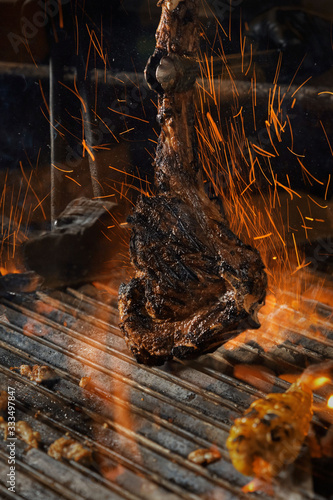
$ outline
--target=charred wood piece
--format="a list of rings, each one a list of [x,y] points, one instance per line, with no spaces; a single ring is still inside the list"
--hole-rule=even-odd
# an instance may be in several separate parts
[[[9,297],[18,293],[30,293],[35,291],[42,283],[41,277],[37,275],[33,272],[26,272],[24,273],[10,273],[3,276],[0,275],[0,297],[11,298]]]
[[[94,279],[103,273],[103,262],[109,259],[107,240],[102,232],[109,224],[111,219],[109,212],[116,204],[105,201],[80,198],[72,201],[60,215],[57,220],[54,230],[42,234],[30,240],[25,244],[24,251],[25,265],[44,278],[44,286],[49,288],[85,282]],[[113,242],[113,251],[117,246],[117,242]]]

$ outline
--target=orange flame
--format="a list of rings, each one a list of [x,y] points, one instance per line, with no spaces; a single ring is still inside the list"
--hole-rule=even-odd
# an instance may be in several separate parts
[[[324,385],[325,385],[331,382],[331,380],[329,377],[325,376],[321,376],[314,379],[314,380],[311,385],[312,385],[313,390],[318,389]]]

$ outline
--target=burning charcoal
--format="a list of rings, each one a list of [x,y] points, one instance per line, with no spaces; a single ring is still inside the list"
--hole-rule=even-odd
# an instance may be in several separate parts
[[[80,198],[71,202],[61,214],[57,220],[56,227],[53,231],[44,233],[26,243],[24,248],[25,264],[45,279],[43,284],[47,287],[56,287],[89,281],[104,273],[103,263],[110,259],[108,241],[102,232],[111,221],[109,212],[116,204],[105,201]],[[117,251],[119,238],[112,241],[112,252]]]
[[[221,454],[218,449],[211,447],[213,448],[205,449],[198,449],[192,452],[188,455],[188,460],[199,465],[207,465],[213,463],[221,459]]]
[[[92,457],[91,451],[84,447],[78,442],[71,438],[66,437],[62,437],[57,440],[51,444],[48,450],[48,455],[58,460],[64,459],[69,460],[74,460],[77,462],[90,462]]]
[[[328,374],[332,374],[333,368],[333,362],[328,362],[307,368],[296,382],[283,394],[269,394],[264,398],[253,402],[241,418],[236,419],[226,443],[234,467],[243,474],[248,476],[255,475],[259,480],[269,483],[282,470],[285,465],[293,463],[297,457],[309,430],[313,412],[312,405],[312,390],[329,381]]]
[[[22,365],[18,368],[21,375],[26,377],[35,382],[40,383],[48,381],[56,377],[53,371],[50,367],[37,365],[32,366],[26,365]]]
[[[17,293],[27,293],[35,291],[42,282],[41,278],[33,272],[28,272],[24,273],[10,273],[4,276],[0,276],[0,297],[11,295]]]
[[[41,438],[39,432],[33,430],[27,422],[23,421],[18,421],[16,424],[15,430],[16,436],[17,437],[28,444],[30,449],[31,448],[38,448],[38,444]]]
[[[86,387],[90,384],[91,380],[91,377],[82,377],[80,380],[79,385],[81,388],[85,388]]]
[[[0,396],[0,410],[1,412],[5,412],[7,410],[8,406],[8,395],[6,391],[1,391]]]
[[[273,371],[264,366],[259,365],[238,364],[234,366],[234,377],[244,381],[262,391],[268,392],[271,389],[275,379],[275,375]]]
[[[130,254],[136,273],[133,279],[119,288],[119,306],[121,325],[128,345],[139,362],[150,364],[161,364],[172,357],[189,358],[214,350],[237,333],[249,327],[258,328],[257,310],[264,304],[267,281],[263,263],[258,252],[245,244],[231,231],[218,201],[210,199],[205,191],[195,141],[193,91],[197,66],[198,29],[197,16],[198,1],[186,0],[181,2],[161,1],[162,13],[157,35],[156,49],[146,68],[147,83],[159,93],[158,118],[161,128],[155,162],[156,196],[140,198],[129,220],[132,226]]]

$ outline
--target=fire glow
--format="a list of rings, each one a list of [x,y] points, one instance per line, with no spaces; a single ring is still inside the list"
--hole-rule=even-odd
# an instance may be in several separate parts
[[[269,279],[269,291],[265,307],[259,317],[264,326],[257,332],[246,331],[225,344],[226,349],[234,349],[250,339],[255,339],[266,351],[285,340],[287,334],[277,326],[281,321],[297,330],[318,324],[315,311],[306,310],[307,325],[305,325],[301,298],[311,291],[315,300],[320,300],[321,289],[325,287],[325,282],[303,271],[312,263],[305,261],[297,241],[301,233],[309,240],[313,226],[325,222],[327,206],[316,201],[314,197],[298,193],[293,187],[287,174],[283,180],[273,167],[273,162],[282,150],[289,150],[292,169],[296,166],[308,185],[315,183],[321,186],[325,200],[331,179],[329,174],[326,184],[319,180],[306,168],[306,158],[293,150],[294,142],[292,124],[286,103],[293,109],[298,98],[300,89],[306,82],[296,88],[291,83],[284,92],[279,84],[279,76],[282,60],[280,55],[274,78],[267,94],[267,116],[259,117],[256,67],[251,58],[247,60],[243,50],[239,55],[244,81],[234,79],[232,64],[224,52],[222,39],[218,51],[211,47],[211,54],[200,54],[200,76],[197,81],[197,126],[198,153],[210,191],[221,199],[225,213],[233,232],[258,249],[264,261]],[[9,212],[10,226],[2,229],[1,270],[2,275],[17,271],[15,258],[17,245],[27,238],[29,224],[37,217],[45,219],[52,194],[45,183],[38,182],[38,160],[35,170],[27,174],[21,162],[22,177],[17,195],[5,185],[1,199],[3,216]],[[133,194],[139,192],[147,196],[154,191],[147,179],[143,179],[139,171],[137,176],[113,165],[109,165],[111,172],[117,174],[118,178],[101,186],[103,194],[94,198],[102,199],[111,197],[119,202],[125,199],[132,205]],[[98,159],[98,149],[111,150],[111,145],[107,144],[96,146],[87,142],[85,131],[87,124],[83,112],[80,118],[74,118],[82,124],[82,138],[77,138],[82,148],[82,157],[95,163]],[[258,131],[260,127],[266,130],[270,142],[261,148],[246,132],[244,94],[249,98],[254,131]],[[99,39],[96,31],[89,31],[90,43],[86,64],[86,73],[93,50],[95,58],[100,58],[107,70],[107,56],[104,51],[102,30]],[[144,104],[140,95],[141,108],[136,114],[126,112],[119,100],[119,111],[108,107],[111,114],[117,113],[127,119],[149,123],[139,115],[141,110],[145,116]],[[61,85],[81,103],[84,111],[88,105],[79,91],[75,77],[73,83]],[[105,229],[105,238],[112,240],[113,228],[125,225],[110,212],[110,224]],[[124,121],[126,128],[117,134],[112,131],[113,139],[119,144],[123,133],[133,129]],[[110,126],[99,116],[96,101],[92,113],[111,132]],[[128,267],[128,240],[124,237],[124,266]],[[297,202],[307,196],[307,211],[303,213]],[[40,83],[45,108],[43,112],[48,120],[49,108]],[[216,61],[222,62],[223,72],[214,72]],[[291,220],[291,213],[299,214],[298,227]],[[72,182],[68,176],[69,170],[64,168],[58,172]],[[241,46],[245,47],[245,36],[240,32]],[[60,126],[60,134],[72,133]],[[292,289],[300,300],[295,301],[295,296],[287,293]],[[329,139],[322,123],[323,132],[329,145]],[[140,189],[131,182],[139,179]],[[19,201],[23,193],[23,202],[19,211]],[[280,321],[274,321],[277,313]],[[231,110],[225,109],[230,104]]]
[[[275,76],[267,93],[267,116],[261,117],[259,111],[256,66],[242,50],[238,57],[241,63],[242,77],[236,80],[233,75],[232,59],[226,57],[220,35],[217,31],[218,51],[212,45],[210,54],[204,53],[200,55],[200,76],[197,81],[197,126],[198,153],[210,191],[221,199],[224,211],[234,233],[259,250],[265,264],[269,280],[269,292],[261,320],[265,321],[266,338],[253,332],[246,332],[226,344],[226,348],[234,348],[253,334],[266,351],[273,344],[284,340],[284,336],[274,324],[274,312],[278,304],[285,304],[285,309],[278,314],[286,316],[286,323],[293,322],[300,328],[302,308],[301,298],[311,290],[315,300],[320,300],[321,289],[325,287],[325,282],[306,272],[311,263],[306,261],[298,243],[299,235],[310,241],[312,228],[326,222],[327,205],[304,193],[297,193],[287,173],[283,179],[272,162],[284,151],[289,151],[291,168],[297,169],[307,185],[319,184],[326,199],[331,179],[331,174],[325,183],[314,176],[307,167],[305,156],[294,151],[293,122],[286,110],[295,108],[302,87],[307,85],[307,79],[296,88],[292,85],[298,69],[287,88],[278,85],[283,55],[278,60]],[[2,276],[20,269],[16,249],[28,236],[29,224],[38,218],[46,219],[52,193],[44,179],[38,179],[38,162],[29,174],[20,163],[22,176],[17,191],[5,182],[0,202],[2,210],[2,235],[0,268]],[[110,169],[118,178],[101,186],[103,193],[93,199],[111,198],[118,202],[126,200],[131,206],[133,197],[138,191],[146,196],[154,191],[148,180],[110,164]],[[60,83],[82,106],[81,117],[72,117],[82,125],[82,137],[77,138],[82,148],[82,158],[97,163],[99,149],[112,151],[110,144],[93,145],[88,143],[85,131],[88,124],[84,116],[88,104],[80,93],[76,77],[71,84]],[[149,123],[140,114],[146,115],[140,90],[140,106],[136,114],[125,112],[119,99],[119,110],[108,107],[109,112],[124,116],[125,130],[114,133],[97,111],[97,98],[91,112],[112,134],[118,145],[122,134],[131,130],[126,119]],[[108,59],[103,42],[103,33],[87,28],[90,39],[85,75],[87,75],[89,59],[93,56],[102,62],[106,72]],[[270,141],[264,146],[257,145],[253,138],[249,138],[246,132],[244,94],[250,103],[254,131],[265,130]],[[102,234],[111,241],[115,226],[125,226],[125,222],[116,220],[110,212],[110,223]],[[70,170],[53,165],[67,182],[78,181],[66,175]],[[50,110],[40,82],[44,105],[43,112],[48,121]],[[290,302],[289,290],[293,290],[300,300]],[[72,134],[59,124],[59,135]],[[308,208],[300,208],[298,204],[305,196]],[[320,123],[329,147],[330,143],[324,124]],[[222,64],[222,72],[213,70],[217,61]],[[245,48],[245,36],[240,32],[241,47]],[[124,238],[124,256],[127,252],[128,239]],[[139,188],[131,183],[139,178],[141,184]],[[314,319],[305,311],[310,325]],[[297,214],[298,220],[291,221],[292,214]],[[332,295],[324,298],[333,304]],[[9,218],[9,225],[4,225],[5,217]],[[122,264],[128,266],[127,255]],[[99,92],[96,79],[95,92]],[[229,31],[227,39],[232,39]]]
[[[308,170],[305,156],[294,151],[293,124],[285,105],[287,101],[293,110],[303,84],[283,91],[278,82],[281,63],[279,59],[275,77],[267,94],[267,117],[259,117],[257,94],[257,77],[255,65],[241,53],[242,75],[248,84],[234,78],[232,65],[223,51],[215,52],[212,47],[212,55],[202,54],[200,62],[201,75],[197,82],[197,127],[198,152],[204,171],[205,181],[212,195],[219,197],[232,230],[245,241],[258,249],[265,263],[269,279],[269,291],[265,306],[260,314],[262,328],[258,331],[247,331],[226,343],[225,349],[231,351],[250,341],[255,341],[265,352],[287,340],[291,331],[321,339],[322,320],[315,311],[315,302],[323,299],[333,306],[333,293],[327,289],[325,280],[310,274],[311,265],[302,253],[299,241],[303,238],[310,242],[313,229],[326,221],[327,204],[293,188],[289,175],[282,176],[276,167],[276,161],[282,150],[289,151],[290,163],[310,186],[316,184],[321,187],[325,201],[331,180],[330,174],[325,184]],[[2,243],[0,255],[0,273],[4,275],[22,270],[17,249],[28,237],[31,221],[49,218],[52,190],[49,183],[38,177],[37,167],[27,175],[21,163],[21,178],[17,193],[6,180],[0,202],[2,213]],[[102,433],[110,427],[124,437],[124,444],[134,435],[136,416],[132,413],[129,388],[132,380],[118,373],[117,362],[112,368],[115,373],[111,384],[96,385],[91,367],[109,354],[109,345],[106,331],[104,336],[97,346],[99,350],[89,355],[81,387],[87,394],[96,394],[104,398],[106,411],[113,417],[104,421]],[[154,192],[151,183],[141,175],[128,174],[126,167],[129,162],[124,142],[135,129],[131,120],[147,123],[143,102],[136,115],[121,110],[121,103],[118,111],[108,107],[108,116],[121,115],[124,119],[124,130],[112,131],[97,114],[97,105],[89,111],[112,133],[124,166],[110,164],[109,169],[115,177],[102,183],[100,193],[92,199],[112,198],[129,209],[138,192],[148,196]],[[80,117],[73,117],[82,124],[82,137],[76,137],[84,160],[97,164],[100,150],[113,151],[110,144],[91,145],[84,132],[88,124],[83,112],[89,106],[80,93],[75,81],[64,86],[82,106]],[[275,373],[263,367],[243,364],[235,366],[234,377],[266,392],[274,386]],[[89,58],[98,57],[104,62],[106,73],[108,57],[103,44],[103,33],[89,31],[90,42],[86,65],[87,74]],[[265,130],[270,142],[263,145],[256,144],[255,139],[248,136],[245,121],[246,109],[244,95],[249,99],[254,131]],[[127,227],[127,222],[110,212],[110,224],[104,228],[103,234],[108,241],[112,241],[114,228]],[[76,188],[85,187],[72,175],[73,170],[52,164],[64,181]],[[28,319],[22,331],[29,337],[47,336],[47,329],[38,330],[34,321]],[[112,467],[101,464],[101,471],[105,478],[112,480],[123,473],[123,466]],[[115,286],[94,282],[95,289],[116,299],[117,291]],[[124,256],[118,265],[128,269],[128,238],[124,237],[122,246]],[[37,302],[35,313],[49,315],[56,310],[54,303],[47,309]],[[313,388],[318,389],[332,380],[324,376],[313,381]],[[243,491],[252,492],[263,487],[254,479]],[[109,321],[103,315],[104,311],[94,311],[102,326]],[[313,310],[304,305],[301,300],[309,296],[313,302]],[[223,65],[223,73],[213,70],[217,58]],[[44,98],[43,112],[49,121],[48,105]],[[327,399],[327,409],[333,409],[333,395]],[[147,154],[152,154],[148,144],[157,142],[147,137]],[[133,438],[133,456],[140,455]],[[245,47],[245,37],[241,34],[241,46]],[[82,322],[78,311],[77,323],[81,328]],[[60,127],[59,135],[70,132]],[[96,438],[101,429],[96,424]],[[323,124],[322,127],[329,145],[329,140]],[[94,88],[98,94],[98,77]],[[284,377],[290,382],[295,375]],[[228,104],[224,98],[229,91]],[[139,180],[140,188],[133,183]],[[10,221],[5,227],[4,218]],[[307,203],[299,203],[305,197]]]
[[[270,281],[270,291],[283,288],[299,288],[299,294],[303,291],[297,272],[311,264],[305,261],[297,242],[298,235],[302,230],[308,240],[311,228],[307,223],[313,224],[325,221],[325,211],[327,207],[308,195],[308,210],[303,214],[296,202],[304,196],[293,189],[288,174],[283,180],[272,167],[271,160],[279,155],[279,151],[284,148],[290,151],[290,163],[295,169],[295,160],[300,173],[309,185],[316,183],[321,185],[326,196],[330,181],[330,175],[325,184],[314,176],[306,167],[305,159],[293,151],[293,140],[292,121],[285,110],[287,102],[296,104],[299,90],[306,82],[296,88],[289,86],[289,92],[282,93],[278,82],[282,55],[278,62],[275,76],[268,94],[267,117],[260,121],[258,114],[256,69],[253,62],[245,60],[244,50],[240,55],[243,77],[250,82],[248,87],[252,111],[253,126],[256,131],[261,127],[266,128],[270,143],[263,149],[247,137],[244,122],[244,106],[239,102],[240,96],[244,92],[243,83],[233,79],[233,69],[222,48],[216,53],[212,46],[212,55],[201,54],[201,74],[197,86],[197,133],[200,159],[212,191],[221,198],[226,215],[232,230],[259,250],[266,265]],[[25,201],[29,191],[38,204],[31,206],[23,238],[27,233],[26,229],[36,210],[40,211],[45,219],[44,203],[50,196],[50,192],[38,193],[32,184],[32,170],[29,179],[22,166],[21,190],[26,183]],[[3,269],[7,269],[9,260],[14,260],[17,237],[21,229],[22,215],[18,216],[18,206],[13,203],[10,207],[10,217],[17,226],[12,233],[4,234],[2,247],[8,238],[12,238],[11,256],[2,249],[1,258]],[[96,31],[89,31],[90,43],[85,70],[94,50],[94,57],[100,58],[106,69],[107,57],[103,43],[103,32],[98,39]],[[125,180],[120,181],[120,190],[110,184],[102,186],[105,193],[102,197],[116,196],[120,200],[131,188],[126,179],[128,174],[124,171]],[[94,163],[98,148],[110,149],[107,144],[95,147],[82,138],[82,158],[87,152]],[[225,88],[232,92],[232,114],[227,120],[223,117]],[[61,84],[82,103],[83,109],[87,106],[74,79],[73,87]],[[299,227],[291,227],[289,218],[292,211],[300,214]],[[224,67],[223,74],[214,72],[214,62],[219,58]],[[119,108],[118,114],[139,120],[140,116],[130,116]],[[240,33],[241,47],[245,47],[245,36]],[[86,122],[81,114],[83,138]],[[4,206],[6,193],[4,188],[1,200]],[[45,114],[49,110],[44,96]],[[142,185],[142,192],[147,195],[147,189]],[[313,217],[314,213],[322,213],[321,217]],[[98,117],[96,105],[92,112]],[[121,139],[112,133],[118,143]],[[322,124],[324,135],[329,139]],[[23,204],[22,212],[28,208]],[[60,132],[65,135],[66,130]]]
[[[239,103],[238,81],[234,81],[225,55],[221,54],[230,78],[229,83],[220,75],[212,75],[213,57],[202,56],[201,71],[201,79],[198,83],[198,123],[197,127],[200,157],[205,173],[214,193],[221,197],[226,215],[234,232],[258,248],[266,265],[271,289],[295,287],[295,274],[311,263],[306,262],[297,243],[297,233],[303,231],[307,240],[311,229],[305,222],[306,218],[314,222],[314,218],[302,213],[297,202],[306,195],[312,204],[308,203],[309,212],[318,207],[322,210],[323,217],[317,220],[324,221],[327,205],[321,205],[304,193],[300,194],[292,188],[288,174],[284,182],[272,168],[271,159],[278,155],[272,132],[268,134],[273,153],[258,147],[247,138],[244,125],[243,108]],[[274,81],[268,93],[268,117],[264,121],[268,131],[273,127],[279,149],[288,149],[292,135],[292,126],[288,115],[283,109],[282,103],[291,99],[297,92],[281,94],[278,82],[279,66]],[[259,120],[256,114],[256,81],[255,68],[252,68],[253,74],[249,88],[252,99],[252,110],[255,129],[259,128]],[[225,87],[232,89],[234,115],[227,119],[223,118],[223,97],[229,94]],[[302,162],[297,158],[301,173],[309,184],[313,182],[323,185],[323,194],[327,192],[330,175],[325,186],[308,171]],[[299,228],[291,227],[290,216],[291,212],[300,213]],[[295,159],[291,151],[290,158],[291,168],[296,168],[294,164]],[[296,286],[300,286],[297,277]],[[211,117],[216,115],[216,121]]]

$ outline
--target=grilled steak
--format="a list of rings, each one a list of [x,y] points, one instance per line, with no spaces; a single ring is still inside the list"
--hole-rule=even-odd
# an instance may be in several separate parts
[[[162,13],[156,37],[157,41],[155,52],[148,62],[146,70],[147,83],[159,93],[158,120],[161,127],[155,162],[156,196],[150,197],[142,196],[138,201],[133,214],[129,218],[132,228],[130,247],[131,260],[136,270],[135,276],[129,283],[120,285],[119,306],[121,326],[129,346],[138,361],[147,364],[160,364],[173,357],[190,358],[215,349],[236,333],[249,327],[260,327],[255,313],[264,302],[267,279],[262,261],[258,252],[245,244],[231,231],[218,201],[211,200],[206,193],[196,151],[193,92],[197,69],[196,54],[198,42],[197,0],[174,1],[161,1]]]

